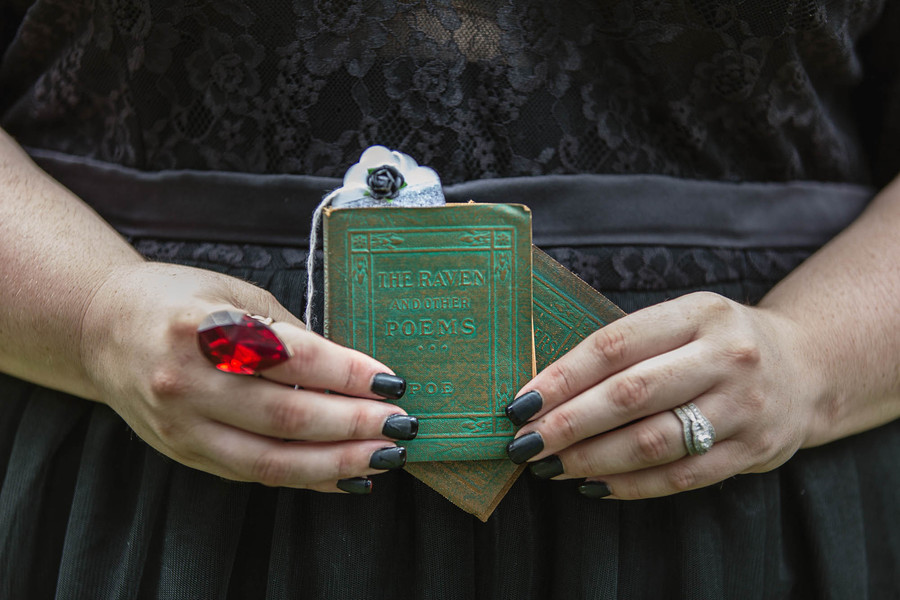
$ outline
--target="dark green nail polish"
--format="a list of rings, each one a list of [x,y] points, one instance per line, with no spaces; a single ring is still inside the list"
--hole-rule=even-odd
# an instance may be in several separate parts
[[[355,477],[342,479],[337,482],[337,486],[340,490],[357,495],[365,495],[371,493],[372,489],[372,483],[367,477]]]
[[[406,448],[398,446],[392,446],[375,451],[371,456],[369,464],[370,468],[383,470],[387,470],[399,468],[405,465],[406,461]]]
[[[578,489],[583,496],[593,499],[599,499],[611,495],[611,491],[606,483],[599,481],[585,481]]]
[[[388,417],[385,422],[382,430],[382,434],[389,438],[401,440],[411,440],[415,438],[418,432],[418,421],[416,417],[400,414],[396,414]]]
[[[532,432],[512,440],[507,446],[507,452],[510,459],[517,464],[521,464],[542,451],[544,447],[543,440],[539,432]]]
[[[540,393],[536,391],[530,391],[514,399],[506,408],[506,416],[517,426],[522,426],[532,417],[541,410],[543,402]]]
[[[374,376],[371,385],[370,390],[374,393],[386,399],[399,399],[404,395],[406,388],[406,382],[403,378],[386,373],[379,373]]]
[[[533,475],[542,479],[549,479],[564,473],[564,468],[561,460],[557,455],[552,455],[541,460],[531,464],[529,467]]]

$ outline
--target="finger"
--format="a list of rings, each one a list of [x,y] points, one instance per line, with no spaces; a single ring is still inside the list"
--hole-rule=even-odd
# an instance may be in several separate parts
[[[274,322],[271,327],[288,348],[292,355],[290,359],[261,373],[264,378],[282,383],[310,388],[326,389],[350,396],[373,398],[400,398],[405,390],[405,381],[395,375],[391,369],[375,359],[360,352],[338,345],[312,332],[306,331],[288,323]]]
[[[190,463],[200,464],[202,469],[234,480],[257,482],[268,486],[303,488],[349,478],[366,476],[404,466],[406,457],[404,448],[376,440],[325,443],[319,442],[289,442],[261,436],[217,423],[208,422],[195,428],[196,441]]]
[[[531,465],[533,471],[538,477],[562,479],[590,477],[600,474],[607,475],[637,471],[650,467],[674,462],[688,455],[685,443],[682,421],[671,411],[665,411],[640,420],[633,424],[583,441]],[[737,423],[718,411],[723,403],[713,399],[709,394],[695,401],[703,414],[714,424],[717,440],[722,441],[736,433]]]
[[[605,497],[627,500],[660,497],[713,485],[743,471],[747,457],[743,444],[730,440],[726,440],[720,444],[716,444],[708,453],[701,456],[687,456],[674,462],[638,471],[591,478],[589,481],[598,481],[606,485],[611,493]]]
[[[298,390],[260,378],[238,377],[216,373],[216,385],[215,392],[195,401],[200,405],[200,412],[207,418],[261,435],[279,439],[317,441],[393,439],[412,439],[418,431],[418,421],[397,406],[380,401],[342,396],[303,389]]]
[[[678,299],[652,306],[619,319],[590,335],[577,346],[541,372],[519,392],[507,409],[507,414],[514,424],[519,425],[542,415],[614,374],[645,359],[667,352],[686,344],[694,338],[699,326],[691,304]]]
[[[720,364],[710,358],[711,353],[706,344],[694,342],[659,356],[655,356],[614,375],[557,407],[520,429],[510,447],[510,456],[515,463],[524,460],[537,460],[566,448],[580,441],[619,427],[640,418],[664,411],[692,400],[713,387],[723,376]],[[535,431],[539,433],[540,443],[538,447]]]

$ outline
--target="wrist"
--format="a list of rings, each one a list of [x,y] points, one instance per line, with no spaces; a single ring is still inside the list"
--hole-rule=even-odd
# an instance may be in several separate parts
[[[820,330],[774,306],[758,307],[768,324],[772,337],[772,346],[777,349],[773,356],[778,363],[781,382],[779,387],[783,392],[783,400],[796,405],[797,427],[802,430],[800,441],[801,448],[816,446],[835,439],[835,423],[840,417],[841,405],[839,392],[834,380],[834,374],[826,359],[827,341],[820,338],[818,334]]]
[[[101,390],[105,387],[102,382],[108,377],[104,374],[117,353],[115,348],[124,335],[123,328],[131,317],[125,307],[129,304],[128,298],[133,296],[131,281],[139,270],[149,264],[145,260],[140,259],[111,267],[99,277],[92,288],[90,296],[84,306],[80,322],[78,337],[78,356],[83,390],[78,395],[90,400],[107,403]]]

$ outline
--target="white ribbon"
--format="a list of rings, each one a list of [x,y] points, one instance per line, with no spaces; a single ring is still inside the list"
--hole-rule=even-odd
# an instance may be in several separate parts
[[[363,152],[358,162],[349,168],[343,177],[343,185],[325,196],[313,213],[309,242],[309,252],[307,260],[308,279],[307,284],[306,307],[304,318],[307,330],[311,330],[313,326],[312,303],[315,292],[313,278],[315,263],[315,251],[318,241],[318,232],[322,219],[322,212],[329,206],[338,209],[369,207],[411,207],[438,206],[446,203],[437,173],[429,167],[421,166],[408,155],[382,146],[371,146]],[[368,182],[370,174],[383,167],[391,167],[402,175],[403,185],[390,197],[380,197],[372,192]]]

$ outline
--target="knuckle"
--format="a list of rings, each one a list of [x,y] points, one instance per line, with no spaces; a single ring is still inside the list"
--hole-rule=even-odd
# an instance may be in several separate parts
[[[294,364],[296,372],[300,375],[310,372],[314,367],[317,356],[317,352],[311,343],[301,343],[290,347],[293,355],[291,358]]]
[[[658,429],[652,426],[642,426],[636,431],[634,450],[636,459],[643,464],[656,464],[662,461],[668,455],[669,447],[669,442],[666,436]]]
[[[215,459],[210,459],[208,453],[209,446],[200,438],[196,436],[195,428],[184,428],[190,436],[180,435],[177,439],[173,439],[169,442],[164,442],[165,446],[159,449],[165,455],[181,463],[196,469],[215,474],[229,473],[231,479],[238,477],[230,467],[231,459],[227,456],[220,456]]]
[[[170,342],[176,340],[191,339],[196,337],[199,322],[198,317],[188,311],[182,311],[174,316],[169,325],[168,334],[168,338]]]
[[[265,316],[274,316],[274,314],[280,306],[280,303],[272,293],[265,289],[254,285],[254,289],[259,295],[258,302],[266,311]]]
[[[561,398],[568,398],[574,395],[579,391],[574,384],[575,379],[571,369],[567,364],[554,364],[545,371],[548,382],[548,389],[556,390]]]
[[[346,362],[346,372],[344,384],[344,389],[349,390],[364,389],[368,387],[368,383],[367,379],[371,377],[369,369],[364,367],[360,361],[354,359]]]
[[[375,428],[369,426],[370,420],[365,410],[354,410],[347,421],[346,435],[346,439],[361,439],[373,436],[367,434],[371,431],[375,431]]]
[[[224,281],[224,290],[230,304],[252,314],[261,314],[265,316],[270,316],[272,307],[279,303],[270,292],[254,284],[239,278],[232,277]]]
[[[740,448],[742,464],[752,466],[744,468],[742,472],[764,472],[779,466],[789,459],[798,449],[799,443],[795,444],[792,437],[785,437],[785,431],[761,430],[750,435],[745,434],[732,438],[737,444],[736,448]]]
[[[600,330],[591,335],[591,340],[595,353],[599,355],[607,364],[616,365],[621,363],[627,358],[628,348],[625,333],[621,327],[609,327]]]
[[[313,418],[313,412],[307,404],[299,402],[294,399],[276,401],[268,406],[268,419],[273,432],[282,434],[289,438],[294,438],[310,429]]]
[[[747,338],[742,338],[731,343],[729,347],[725,349],[725,354],[730,362],[739,366],[752,366],[758,364],[761,359],[761,352],[759,346],[754,340]]]
[[[600,458],[596,453],[590,451],[588,447],[583,445],[573,447],[565,456],[565,473],[570,476],[577,477],[590,477],[604,474]]]
[[[271,451],[267,451],[262,453],[255,459],[251,469],[251,474],[252,480],[267,486],[274,487],[285,485],[289,482],[292,469],[290,463],[281,455]]]
[[[776,436],[769,431],[763,431],[755,435],[749,444],[751,455],[756,459],[767,458],[775,455],[782,451],[781,447]]]
[[[546,430],[553,432],[554,436],[559,442],[562,447],[566,447],[583,437],[580,422],[575,415],[568,411],[563,409],[559,409],[552,412],[545,417]]]
[[[745,413],[752,418],[763,413],[767,404],[766,398],[764,394],[757,390],[753,390],[744,394],[739,401],[740,405]]]
[[[620,498],[625,499],[638,499],[645,498],[646,496],[642,482],[642,478],[638,477],[625,477],[615,483],[615,495]]]
[[[712,292],[698,292],[696,295],[705,310],[712,314],[724,315],[730,313],[734,308],[734,303],[723,296]]]
[[[692,489],[696,486],[698,479],[697,474],[692,466],[679,462],[671,465],[666,474],[666,483],[671,490],[675,492],[680,492]]]
[[[334,458],[333,468],[337,474],[336,478],[339,479],[350,477],[360,476],[366,469],[359,464],[358,456],[350,447],[338,451]]]
[[[829,395],[825,400],[822,409],[822,413],[826,423],[836,423],[841,420],[843,412],[844,404],[842,396],[838,395]]]
[[[610,382],[611,386],[609,397],[610,405],[621,414],[630,416],[643,412],[649,403],[650,399],[650,389],[646,378],[639,374],[631,373],[616,375]]]
[[[150,376],[149,386],[151,394],[156,398],[163,400],[167,400],[179,397],[185,395],[189,388],[190,382],[185,379],[181,370],[175,367],[164,365],[153,370]]]
[[[152,421],[152,428],[158,438],[170,448],[174,450],[180,450],[183,446],[183,437],[184,428],[181,420],[172,415],[165,414],[156,416]]]
[[[177,449],[178,453],[177,460],[183,464],[204,470],[208,470],[209,469],[202,466],[207,462],[205,456],[192,444],[184,444],[179,448]]]

